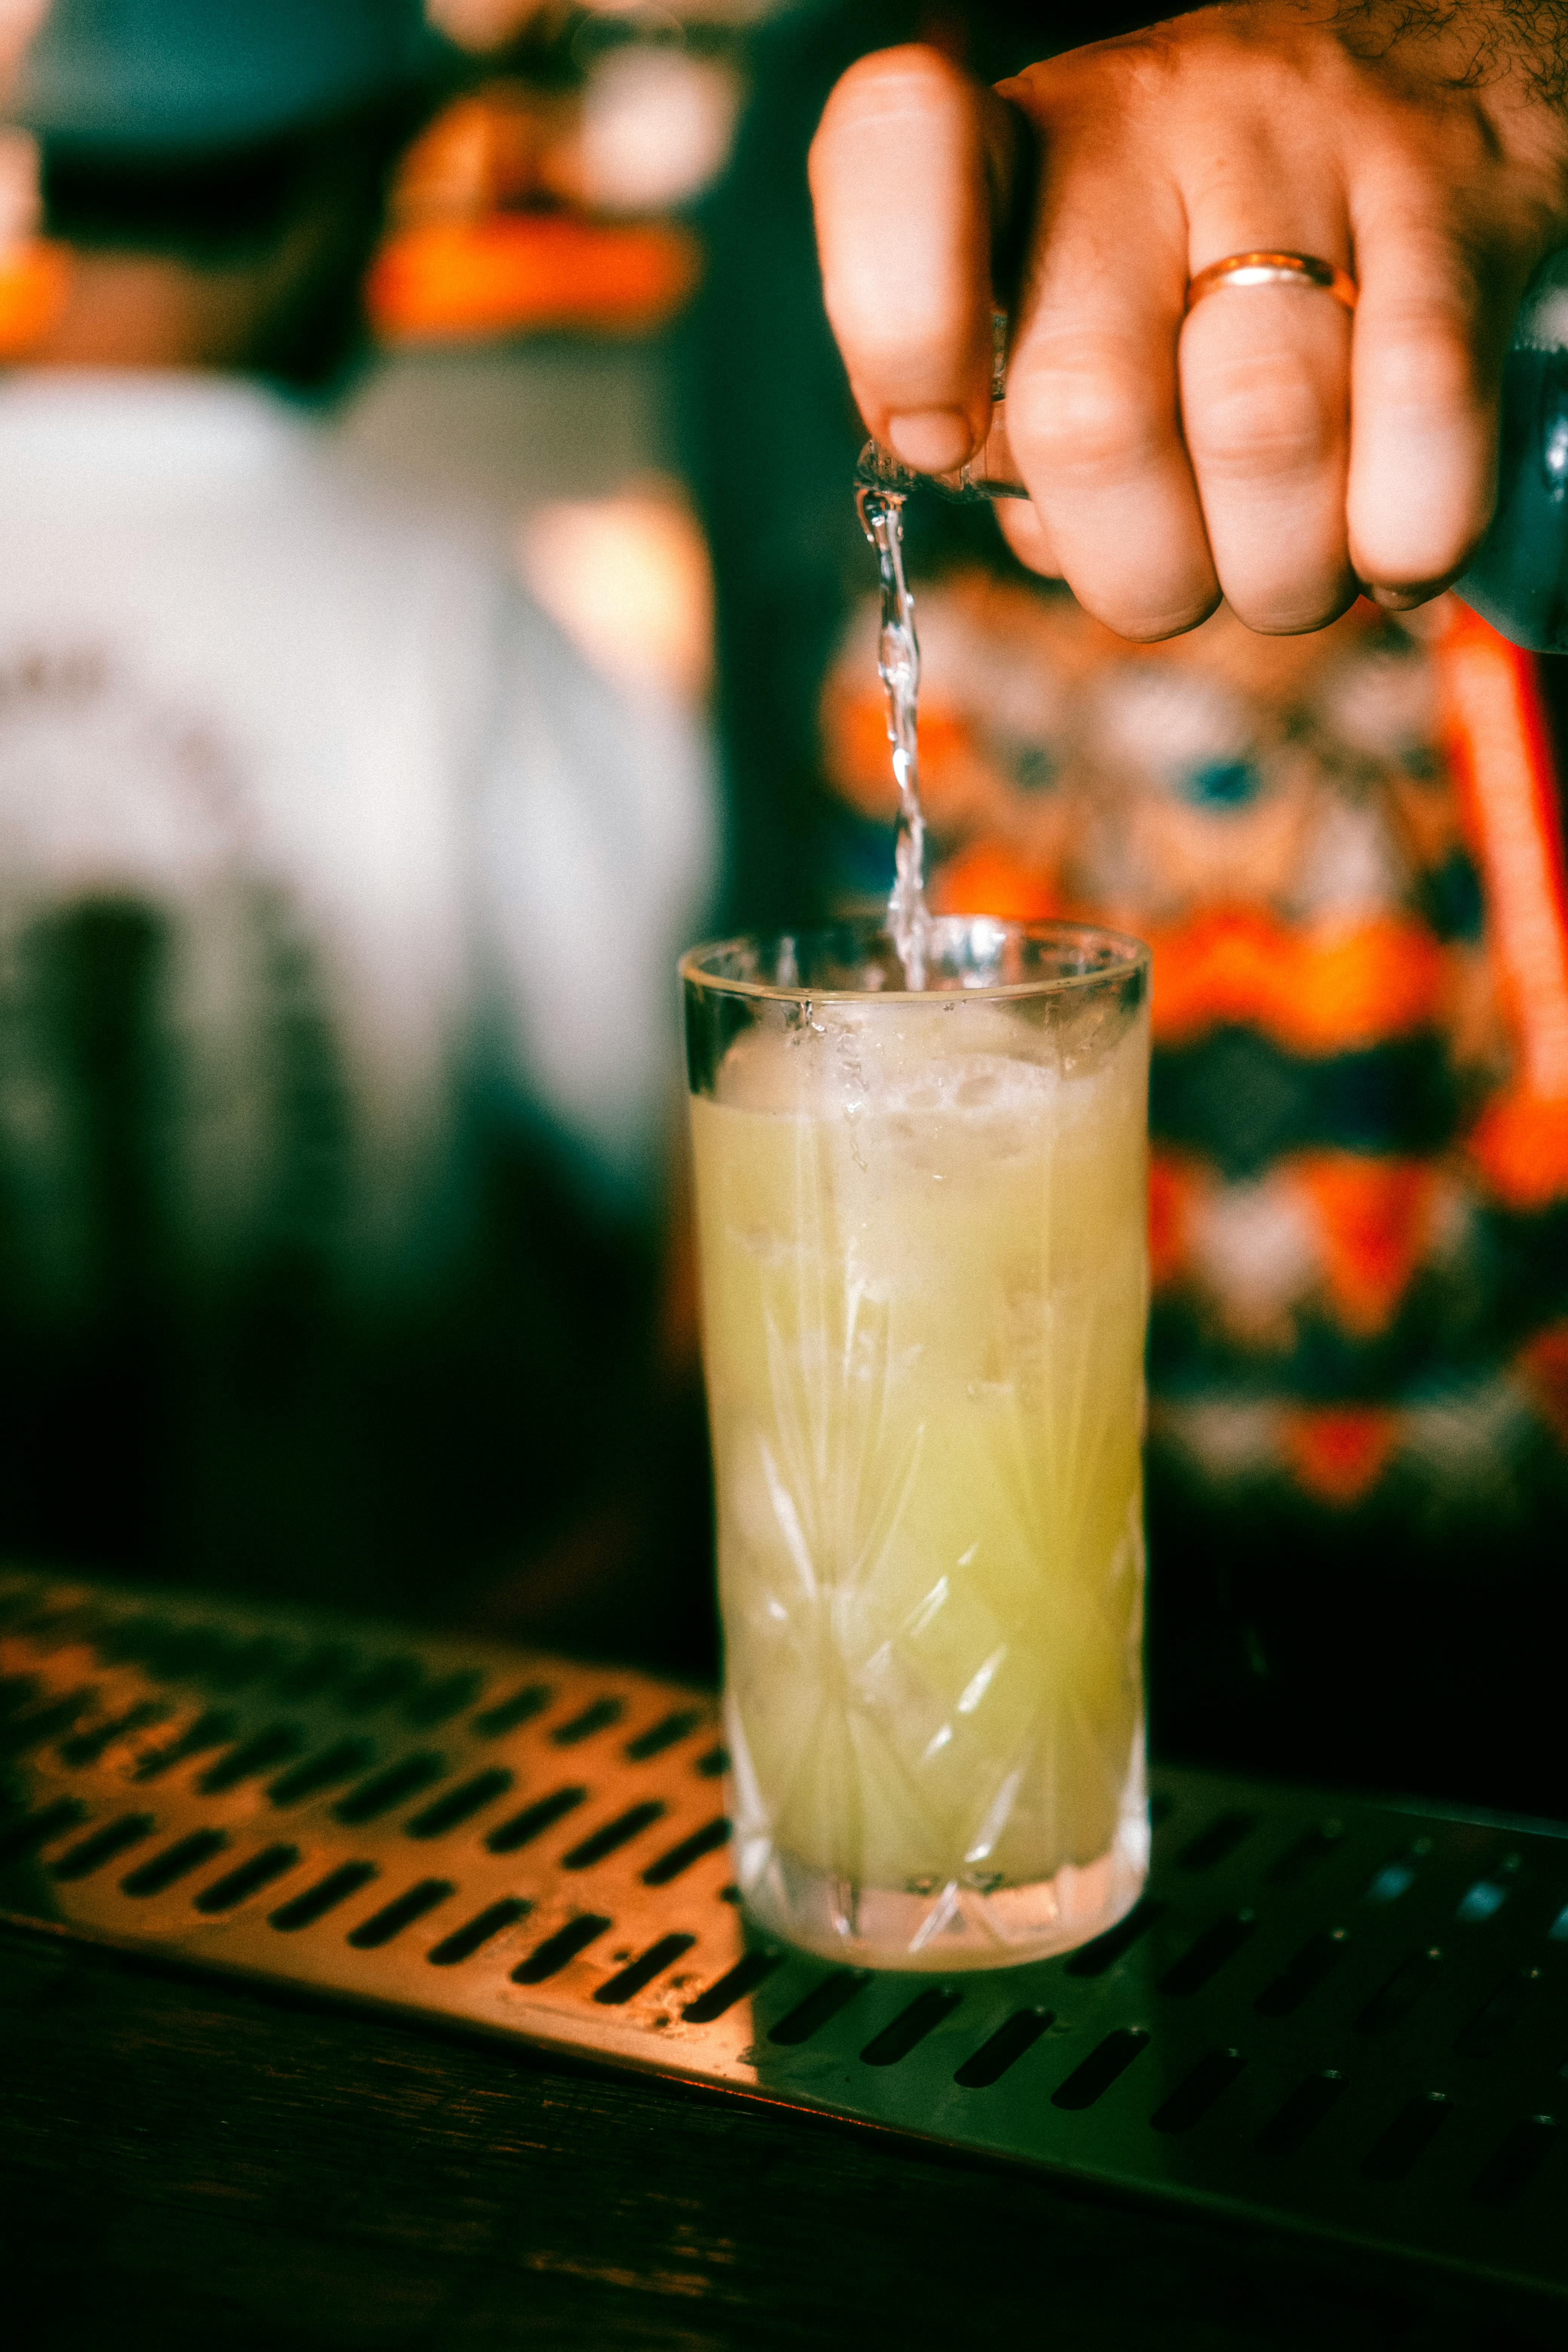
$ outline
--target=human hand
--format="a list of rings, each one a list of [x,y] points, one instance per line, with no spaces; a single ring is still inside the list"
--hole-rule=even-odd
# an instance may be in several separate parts
[[[946,472],[971,458],[990,428],[992,254],[1039,155],[1037,184],[1014,311],[1005,415],[1013,467],[1031,495],[1002,514],[1009,540],[1034,568],[1062,573],[1085,606],[1127,637],[1153,640],[1194,626],[1224,598],[1251,628],[1284,634],[1323,626],[1364,587],[1381,604],[1406,609],[1436,593],[1462,571],[1492,511],[1500,367],[1520,296],[1538,260],[1568,239],[1568,7],[1508,0],[1262,1],[1213,7],[1035,66],[991,92],[924,47],[896,48],[858,61],[829,97],[809,163],[828,312],[868,427],[912,467]],[[1351,272],[1361,288],[1356,312],[1303,285],[1221,289],[1184,315],[1188,281],[1213,261],[1251,249],[1312,254]]]

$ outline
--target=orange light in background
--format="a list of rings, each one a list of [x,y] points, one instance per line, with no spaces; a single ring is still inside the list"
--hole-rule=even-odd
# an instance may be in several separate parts
[[[693,291],[700,269],[698,242],[669,213],[713,179],[728,152],[742,93],[737,73],[723,62],[635,42],[611,48],[568,87],[519,72],[500,73],[447,104],[413,143],[401,163],[392,197],[390,231],[368,281],[371,323],[387,342],[510,336],[531,331],[644,332],[665,324]]]
[[[67,286],[68,257],[64,250],[40,239],[39,157],[36,142],[25,131],[0,126],[0,364],[21,361],[58,316]],[[9,37],[19,45],[42,8],[0,1],[0,75],[4,70]]]
[[[376,259],[366,289],[372,325],[390,342],[460,339],[543,331],[648,331],[674,315],[695,287],[700,268],[697,241],[683,229],[665,224],[608,225],[584,222],[561,214],[500,214],[474,221],[430,221],[394,233]]]
[[[64,302],[70,265],[66,248],[40,240],[26,240],[0,254],[0,364],[21,362],[56,320]]]
[[[994,845],[981,844],[960,854],[940,869],[933,896],[938,911],[990,914],[1002,919],[1024,921],[1050,919],[1062,911],[1051,877],[1031,868]]]

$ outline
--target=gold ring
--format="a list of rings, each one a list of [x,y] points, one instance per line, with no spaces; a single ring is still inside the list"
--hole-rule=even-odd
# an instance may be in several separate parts
[[[1247,251],[1226,257],[1205,267],[1192,278],[1187,290],[1185,310],[1190,313],[1199,300],[1220,288],[1247,288],[1279,283],[1327,291],[1349,311],[1354,311],[1359,295],[1355,282],[1346,271],[1315,256],[1277,251]]]

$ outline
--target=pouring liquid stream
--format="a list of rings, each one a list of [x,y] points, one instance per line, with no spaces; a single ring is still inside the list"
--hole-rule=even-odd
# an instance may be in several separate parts
[[[905,576],[902,528],[904,499],[901,492],[862,485],[856,496],[861,523],[877,554],[880,586],[879,671],[886,694],[887,725],[899,801],[895,851],[895,878],[888,907],[888,928],[902,965],[905,985],[911,991],[924,990],[930,917],[924,889],[924,819],[920,798],[917,724],[920,658],[912,597]]]

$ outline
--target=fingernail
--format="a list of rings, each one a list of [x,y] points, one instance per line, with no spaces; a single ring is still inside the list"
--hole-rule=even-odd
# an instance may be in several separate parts
[[[972,453],[973,436],[965,414],[952,407],[895,415],[889,422],[888,437],[897,456],[916,471],[937,474],[961,467]]]

